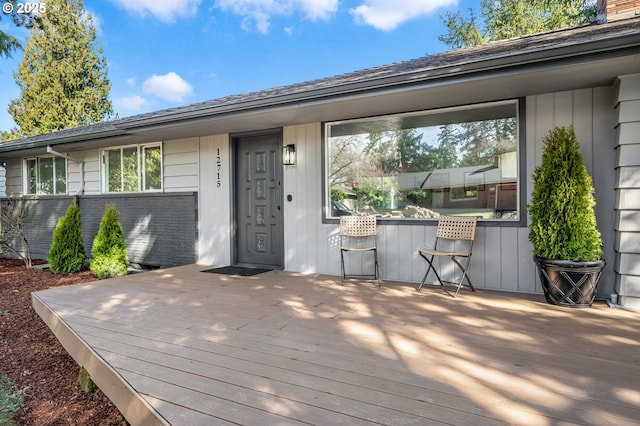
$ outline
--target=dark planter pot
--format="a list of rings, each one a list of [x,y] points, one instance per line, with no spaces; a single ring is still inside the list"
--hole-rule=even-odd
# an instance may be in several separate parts
[[[561,260],[546,259],[533,256],[535,261],[546,299],[548,303],[567,307],[584,308],[590,307],[596,295],[597,285],[606,262],[603,260],[584,262]]]

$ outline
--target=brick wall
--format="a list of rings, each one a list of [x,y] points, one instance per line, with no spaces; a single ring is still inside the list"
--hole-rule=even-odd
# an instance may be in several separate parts
[[[126,239],[128,256],[131,263],[157,267],[173,266],[194,263],[196,259],[197,221],[197,193],[152,194],[134,194],[91,196],[82,196],[77,198],[81,210],[83,239],[87,256],[90,256],[91,247],[107,203],[115,203],[120,215],[120,220]],[[51,243],[53,231],[58,220],[66,211],[73,197],[41,197],[36,199],[25,198],[19,201],[24,205],[26,215],[23,222],[34,259],[45,259]],[[9,253],[2,253],[9,258]]]
[[[630,18],[640,15],[640,0],[602,0],[598,3],[600,8],[602,3],[606,3],[606,11],[607,21],[611,21]]]

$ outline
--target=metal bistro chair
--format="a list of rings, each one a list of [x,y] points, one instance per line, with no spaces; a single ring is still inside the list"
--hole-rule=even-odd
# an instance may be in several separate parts
[[[376,216],[371,215],[369,216],[340,216],[340,237],[341,269],[342,277],[341,284],[344,285],[344,280],[348,278],[358,278],[370,280],[375,280],[378,286],[380,286],[377,250],[377,229]],[[353,274],[346,275],[344,258],[345,252],[372,252],[374,259],[374,270],[373,274],[361,274],[357,275]]]
[[[439,219],[436,232],[436,241],[433,249],[429,249],[423,248],[419,249],[420,256],[424,258],[429,265],[420,285],[417,289],[419,291],[424,284],[430,271],[433,270],[440,285],[446,290],[445,283],[458,286],[453,297],[456,297],[462,285],[465,278],[472,291],[475,291],[467,272],[472,252],[472,248],[475,236],[475,231],[478,217],[442,216]],[[442,280],[433,263],[436,258],[449,257],[462,271],[462,275],[458,282]],[[446,244],[446,248],[442,249],[442,244]],[[451,250],[455,243],[455,249]]]

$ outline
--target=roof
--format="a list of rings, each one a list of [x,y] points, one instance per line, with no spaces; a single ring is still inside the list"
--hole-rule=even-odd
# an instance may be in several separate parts
[[[127,135],[130,131],[156,125],[243,112],[249,110],[271,109],[302,102],[321,101],[343,97],[355,93],[391,90],[428,81],[442,80],[461,75],[476,75],[484,72],[517,67],[528,67],[552,61],[589,60],[595,54],[640,55],[640,19],[629,19],[605,24],[596,24],[509,39],[423,57],[320,79],[253,92],[232,95],[194,104],[156,111],[97,124],[70,129],[8,142],[0,143],[0,153],[21,150],[55,144],[100,139]]]

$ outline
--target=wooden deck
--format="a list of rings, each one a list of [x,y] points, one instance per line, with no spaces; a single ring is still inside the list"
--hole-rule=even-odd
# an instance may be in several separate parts
[[[468,425],[520,424],[533,425],[587,424],[600,425],[640,424],[640,314],[595,304],[591,309],[568,309],[546,305],[541,297],[518,294],[463,290],[455,300],[436,287],[417,292],[412,285],[385,281],[379,289],[371,282],[348,282],[341,288],[339,278],[274,271],[247,278],[200,272],[208,267],[192,265],[34,293],[34,307],[78,363],[88,369],[95,381],[133,425],[169,424],[178,425],[242,424],[246,425],[325,424],[338,425],[432,425],[443,424]]]

